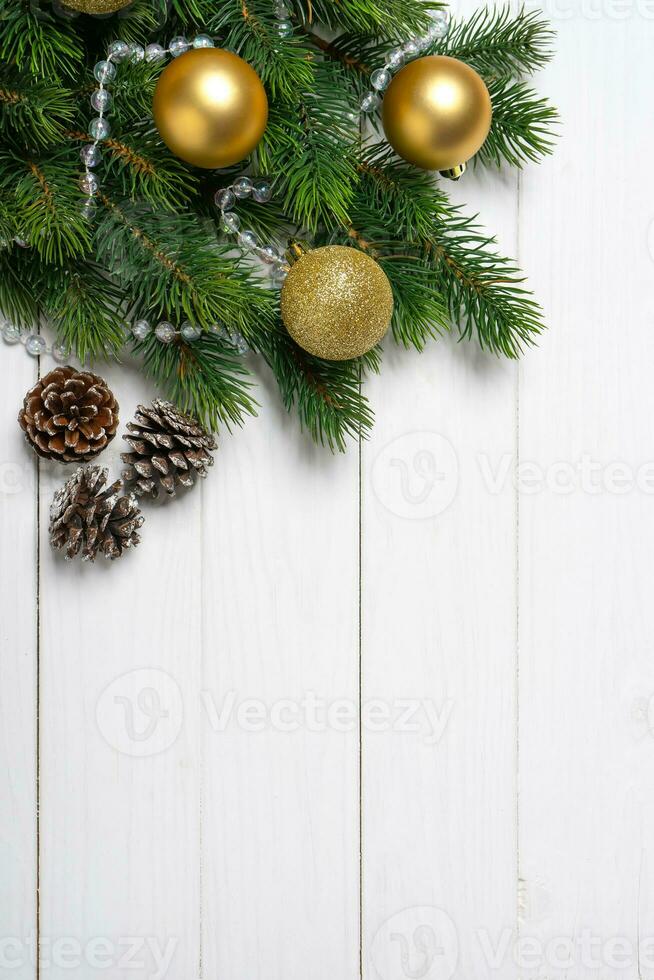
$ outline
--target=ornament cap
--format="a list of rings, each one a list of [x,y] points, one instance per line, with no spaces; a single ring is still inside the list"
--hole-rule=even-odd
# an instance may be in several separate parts
[[[439,171],[440,176],[455,181],[459,180],[467,170],[467,163],[465,162],[451,168]]]
[[[292,266],[306,254],[312,250],[312,249],[309,243],[305,241],[296,239],[290,239],[286,250],[284,256],[288,263]]]

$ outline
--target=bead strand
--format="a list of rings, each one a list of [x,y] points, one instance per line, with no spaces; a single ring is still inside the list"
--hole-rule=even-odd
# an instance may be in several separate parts
[[[438,40],[446,37],[449,31],[450,23],[450,16],[448,11],[442,9],[433,12],[432,17],[433,22],[425,35],[409,40],[400,46],[393,49],[387,55],[385,64],[371,73],[370,78],[371,90],[364,95],[360,104],[361,111],[365,114],[371,113],[378,109],[381,103],[380,95],[388,86],[392,80],[393,74],[418,55],[422,53]]]
[[[11,322],[5,322],[1,328],[3,340],[10,345],[23,344],[28,354],[35,357],[47,354],[52,356],[58,363],[66,363],[70,356],[70,351],[65,345],[56,343],[49,346],[44,337],[37,333],[24,331]]]
[[[98,88],[93,91],[90,101],[97,114],[89,123],[89,134],[92,140],[79,151],[84,170],[79,182],[81,190],[86,196],[80,212],[89,221],[95,216],[97,206],[94,199],[100,187],[99,179],[93,170],[101,161],[100,143],[109,137],[111,130],[110,124],[106,117],[112,106],[112,97],[108,87],[116,78],[116,64],[126,61],[133,63],[162,61],[168,54],[177,57],[192,48],[207,48],[214,47],[214,40],[206,34],[199,34],[192,41],[182,36],[173,37],[167,49],[155,42],[144,47],[139,44],[116,40],[109,45],[106,59],[97,63],[94,69],[94,75],[98,83]]]
[[[184,321],[179,330],[169,321],[161,321],[153,328],[152,324],[146,319],[140,319],[131,324],[126,324],[127,328],[135,340],[141,342],[147,339],[153,332],[158,341],[166,345],[173,343],[176,339],[180,338],[186,343],[191,343],[201,338],[204,332],[201,327],[188,321]],[[232,347],[236,353],[243,354],[248,351],[249,347],[244,337],[237,331],[229,332],[223,325],[215,324],[209,328],[208,332],[217,336]]]
[[[226,233],[236,235],[238,244],[241,248],[252,253],[269,266],[272,281],[278,284],[282,284],[290,268],[283,253],[272,244],[262,244],[253,230],[241,230],[241,222],[237,213],[232,210],[236,202],[250,197],[259,203],[268,203],[272,196],[272,185],[267,178],[252,178],[246,175],[236,178],[232,184],[217,191],[213,198],[220,213],[221,229]]]

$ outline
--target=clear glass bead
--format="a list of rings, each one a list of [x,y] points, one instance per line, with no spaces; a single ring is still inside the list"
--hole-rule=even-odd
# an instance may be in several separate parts
[[[2,333],[4,341],[9,344],[15,344],[21,341],[21,332],[18,326],[9,322],[3,325],[2,329]]]
[[[169,50],[173,57],[177,57],[189,50],[191,45],[187,38],[180,36],[176,36],[170,41]]]
[[[113,61],[119,62],[124,60],[128,56],[130,48],[128,44],[121,40],[116,40],[109,45],[108,50],[108,54]]]
[[[64,344],[57,344],[59,343],[53,345],[51,352],[54,359],[60,363],[64,363],[68,361],[70,354],[68,347]]]
[[[94,75],[97,81],[105,83],[114,80],[116,73],[116,66],[110,61],[103,60],[96,64],[94,70]]]
[[[418,45],[415,40],[410,40],[405,43],[402,48],[405,58],[409,59],[415,57],[418,53]]]
[[[112,99],[111,94],[107,89],[98,89],[93,92],[90,98],[91,105],[97,112],[106,112],[110,108]]]
[[[44,338],[37,334],[30,334],[25,341],[25,347],[28,353],[32,356],[38,356],[44,352],[47,346]]]
[[[262,203],[270,201],[272,194],[272,186],[270,181],[264,178],[258,178],[252,182],[252,195],[255,201]]]
[[[383,91],[390,84],[391,78],[390,72],[384,68],[374,70],[370,77],[370,81],[373,88],[377,91]]]
[[[200,338],[202,334],[202,329],[198,326],[187,321],[185,321],[181,327],[181,335],[184,340],[188,342],[192,342]]]
[[[274,283],[280,284],[284,282],[290,270],[289,264],[285,261],[279,261],[281,262],[274,263],[271,270],[271,277]]]
[[[15,235],[13,241],[18,247],[23,248],[29,248],[29,241],[24,237],[20,235]]]
[[[275,15],[278,19],[282,20],[286,19],[290,16],[290,12],[287,6],[282,2],[278,2],[275,7]]]
[[[234,182],[233,189],[237,198],[242,199],[249,197],[252,192],[252,180],[248,177],[244,176],[239,178]]]
[[[89,128],[89,132],[93,139],[101,140],[108,137],[111,128],[109,122],[103,118],[97,117],[91,121]]]
[[[156,62],[165,59],[165,50],[161,44],[153,43],[146,46],[145,51],[145,60],[148,62]]]
[[[380,99],[377,93],[373,92],[368,92],[363,97],[360,104],[361,110],[365,113],[370,113],[377,109],[380,105]]]
[[[200,34],[194,38],[193,43],[193,48],[210,48],[214,47],[214,43],[212,38],[205,34]]]
[[[167,344],[171,343],[174,339],[176,334],[175,328],[172,323],[162,321],[155,327],[155,335],[160,342]]]
[[[237,233],[240,227],[240,218],[235,212],[225,212],[222,216],[221,224],[224,231],[231,233]]]
[[[88,198],[83,204],[80,209],[81,216],[86,220],[91,220],[94,218],[97,211],[97,205],[93,198]]]
[[[216,192],[214,199],[216,206],[223,211],[227,210],[235,205],[236,198],[234,192],[229,188],[224,188]]]
[[[95,194],[99,187],[99,182],[97,177],[92,173],[85,173],[80,177],[79,186],[84,193],[90,196]]]
[[[80,149],[80,157],[84,165],[88,167],[95,167],[100,161],[101,155],[98,146],[94,144],[88,144]]]
[[[387,57],[387,65],[394,70],[396,70],[404,64],[405,58],[404,53],[401,47],[396,47],[390,51]]]
[[[445,37],[449,31],[450,19],[449,11],[440,9],[433,12],[431,16],[432,22],[428,33],[433,39],[437,39]]]
[[[132,333],[135,338],[140,341],[144,341],[152,331],[152,327],[148,321],[144,319],[139,319],[132,325]]]
[[[277,26],[277,33],[279,37],[283,38],[287,38],[292,36],[294,30],[292,22],[288,20],[281,20]]]
[[[257,248],[257,254],[265,263],[271,264],[280,259],[277,250],[271,245],[265,245]]]
[[[230,342],[235,351],[240,354],[244,354],[248,352],[250,348],[243,335],[237,331],[234,331],[230,337]]]
[[[143,46],[133,42],[130,46],[130,51],[129,58],[130,62],[134,63],[138,63],[143,61],[145,57],[145,50]]]
[[[238,242],[243,248],[250,249],[254,249],[258,244],[258,237],[252,230],[243,230],[238,236]]]
[[[415,42],[417,47],[418,53],[422,52],[429,48],[433,42],[433,37],[432,39],[428,34],[419,38],[416,38]]]

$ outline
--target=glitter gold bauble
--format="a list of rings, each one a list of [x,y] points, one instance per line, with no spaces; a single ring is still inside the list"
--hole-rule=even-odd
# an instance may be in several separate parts
[[[268,101],[262,82],[252,67],[237,55],[222,49],[202,48],[186,52],[170,63],[161,74],[155,90],[153,106],[154,121],[161,137],[174,154],[186,162],[205,169],[225,168],[241,161],[255,149],[264,133],[268,117]]]
[[[290,269],[281,292],[281,310],[284,323],[291,336],[308,353],[327,360],[340,361],[360,356],[374,347],[383,337],[389,326],[393,310],[393,296],[389,281],[379,264],[369,256],[353,248],[338,246],[327,246],[303,253]]]
[[[63,6],[87,14],[108,14],[113,13],[133,3],[133,0],[64,0]]]
[[[393,79],[384,96],[382,108],[383,125],[387,139],[395,151],[408,162],[426,170],[449,170],[467,161],[480,149],[489,132],[492,116],[492,107],[489,92],[482,78],[468,65],[456,59],[444,56],[427,56],[409,63]]]

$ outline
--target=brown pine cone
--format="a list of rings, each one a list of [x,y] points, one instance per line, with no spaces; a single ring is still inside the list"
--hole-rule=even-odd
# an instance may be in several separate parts
[[[50,511],[50,541],[53,548],[60,549],[65,548],[65,560],[71,560],[81,552],[83,560],[94,561],[98,551],[111,560],[121,557],[125,549],[138,546],[140,539],[138,531],[144,520],[133,494],[121,495],[122,484],[120,480],[104,490],[108,469],[97,466],[82,466],[77,469],[73,475],[55,494]]]
[[[54,369],[44,377],[27,393],[18,419],[28,442],[41,457],[66,462],[85,462],[97,455],[115,436],[118,426],[118,403],[103,379],[89,372],[79,372],[71,366],[62,366]]]
[[[122,461],[130,465],[123,475],[126,482],[133,485],[134,492],[139,496],[146,494],[157,497],[161,486],[171,496],[175,494],[177,484],[188,488],[193,485],[195,475],[204,478],[207,474],[207,466],[212,466],[214,461],[210,451],[217,449],[213,436],[194,418],[183,413],[170,402],[156,399],[149,408],[139,405],[134,423],[128,423],[127,427],[131,434],[123,436],[133,451],[121,455]]]

